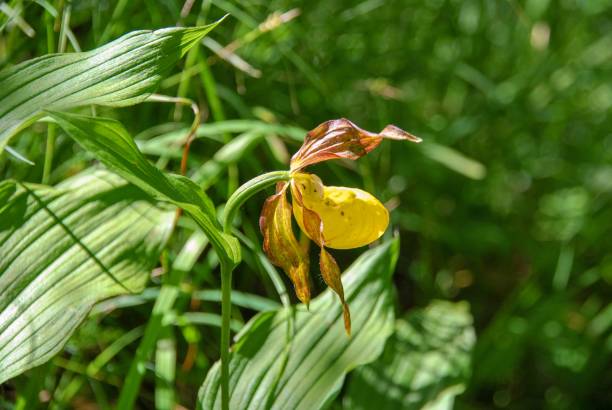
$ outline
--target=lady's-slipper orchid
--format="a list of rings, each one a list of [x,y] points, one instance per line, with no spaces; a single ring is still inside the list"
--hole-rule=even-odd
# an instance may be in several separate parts
[[[389,222],[388,212],[384,205],[372,195],[360,189],[343,187],[325,186],[318,176],[301,171],[307,166],[324,161],[341,158],[355,160],[372,151],[384,138],[420,142],[420,139],[392,125],[388,125],[378,134],[365,131],[346,119],[326,121],[308,133],[302,146],[292,158],[290,164],[291,178],[289,182],[277,183],[276,194],[268,198],[263,207],[260,219],[260,228],[264,237],[263,248],[270,261],[284,270],[292,281],[298,298],[308,306],[310,299],[310,288],[308,247],[300,244],[292,231],[292,214],[304,234],[321,248],[319,263],[324,282],[338,294],[343,307],[345,329],[350,335],[351,323],[349,309],[345,299],[339,266],[326,248],[343,249],[357,248],[371,243],[379,238],[385,231]],[[287,201],[286,192],[289,188],[292,195],[292,205]]]

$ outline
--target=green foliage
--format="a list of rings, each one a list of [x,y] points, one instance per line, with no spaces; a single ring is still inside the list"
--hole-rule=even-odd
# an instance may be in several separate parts
[[[227,263],[236,264],[240,261],[240,248],[236,239],[222,232],[220,225],[216,218],[213,204],[200,187],[188,178],[182,176],[166,174],[148,162],[138,149],[131,137],[119,122],[111,119],[90,117],[56,112],[48,112],[69,135],[103,163],[126,179],[155,197],[172,203],[188,212],[202,229],[215,248],[220,258]]]
[[[159,209],[139,190],[112,174],[96,170],[75,176],[52,188],[6,180],[0,186],[4,199],[0,219],[0,383],[50,359],[59,351],[96,302],[117,294],[140,292],[147,281],[151,270],[172,229],[173,213]]]
[[[29,125],[45,109],[64,110],[89,104],[113,106],[125,106],[141,102],[154,91],[163,77],[178,60],[195,44],[219,23],[218,22],[204,27],[188,28],[172,28],[153,31],[138,31],[130,33],[106,45],[88,52],[48,55],[27,61],[0,72],[0,153],[4,148],[11,137],[25,126]]]
[[[425,308],[411,312],[406,319],[398,319],[395,332],[388,342],[382,355],[376,362],[359,368],[352,377],[343,405],[348,409],[436,409],[452,409],[455,396],[463,392],[469,379],[471,353],[475,340],[472,318],[464,302],[455,304],[443,301],[434,301]]]
[[[135,205],[172,217],[156,200],[199,205],[211,233],[220,229],[216,216],[238,185],[269,171],[284,170],[307,130],[328,119],[346,117],[365,129],[376,130],[391,122],[425,139],[420,146],[385,145],[356,163],[332,162],[312,168],[327,184],[360,187],[372,192],[391,209],[391,226],[382,243],[400,236],[399,260],[392,278],[397,323],[381,357],[366,367],[349,371],[324,404],[331,409],[360,405],[353,396],[383,388],[387,376],[409,385],[429,373],[412,361],[404,365],[410,372],[390,375],[380,364],[402,367],[405,360],[423,353],[441,363],[440,350],[425,343],[438,337],[436,323],[422,320],[442,306],[433,300],[454,301],[447,318],[469,326],[460,301],[469,302],[476,338],[468,379],[465,354],[442,378],[429,405],[454,403],[458,409],[608,408],[611,401],[612,325],[610,233],[612,229],[612,165],[611,10],[609,0],[513,1],[453,0],[381,0],[159,1],[153,0],[115,1],[9,0],[0,3],[0,181],[0,227],[37,232],[35,223],[18,218],[11,198],[33,198],[24,189],[50,195],[100,162],[134,185],[105,172]],[[138,290],[150,276],[144,293],[128,293],[117,285],[117,295],[98,303],[84,299],[82,318],[53,336],[62,341],[44,365],[14,376],[0,386],[0,409],[116,407],[119,395],[133,399],[134,408],[195,407],[202,381],[219,357],[220,295],[220,254],[210,245],[199,224],[187,213],[178,219],[172,236],[148,238],[141,244],[165,251],[143,262],[126,252],[125,261],[140,266]],[[257,224],[262,202],[271,190],[248,199],[234,220],[232,235],[240,239],[242,262],[235,271],[231,329],[238,330],[262,309],[277,309],[276,318],[294,301],[290,286],[262,254]],[[197,104],[203,117],[190,150],[185,179],[176,177],[192,116],[184,107],[150,102],[151,92],[190,99]],[[135,220],[132,234],[107,239],[133,248],[148,220]],[[405,396],[419,403],[425,392],[401,387],[377,401]],[[26,83],[32,70],[64,61],[70,65]],[[60,245],[30,234],[41,258]],[[363,250],[334,253],[342,269],[350,265]],[[429,351],[394,351],[418,338]],[[314,294],[324,287],[313,259],[311,270]],[[64,118],[68,131],[45,117],[44,109]],[[230,13],[202,42],[206,25]],[[81,133],[101,131],[107,148]],[[66,226],[99,228],[81,217]],[[0,268],[0,296],[10,281]],[[125,55],[126,44],[143,44]],[[84,186],[82,196],[93,195],[93,187]],[[86,114],[99,119],[79,121]],[[100,61],[101,52],[114,60]],[[35,267],[37,258],[22,265]]]
[[[230,357],[230,408],[253,409],[265,408],[282,409],[307,409],[320,408],[336,396],[348,371],[373,360],[381,353],[386,340],[392,332],[394,315],[391,287],[391,278],[398,255],[399,242],[394,240],[365,253],[347,269],[343,278],[347,300],[351,307],[354,332],[351,336],[346,336],[342,323],[342,309],[334,292],[327,290],[311,302],[309,310],[303,305],[298,305],[294,308],[261,313],[253,318],[238,335]],[[218,363],[211,369],[200,391],[200,402],[203,409],[220,408],[219,369]]]

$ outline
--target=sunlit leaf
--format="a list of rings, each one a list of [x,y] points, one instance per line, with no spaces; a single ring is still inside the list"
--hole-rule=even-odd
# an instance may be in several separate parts
[[[391,279],[398,253],[398,241],[394,240],[366,252],[348,269],[343,277],[346,297],[352,308],[353,333],[350,337],[346,335],[342,323],[342,306],[338,303],[336,294],[329,290],[311,301],[309,312],[300,304],[294,312],[280,310],[260,314],[247,323],[242,333],[238,335],[230,357],[230,408],[243,409],[318,409],[334,397],[342,385],[346,373],[358,366],[375,360],[381,353],[385,342],[392,331],[394,317]],[[218,362],[210,371],[200,391],[200,403],[203,409],[220,408],[220,368]],[[288,328],[288,317],[295,314],[294,329]]]
[[[442,301],[435,301],[426,308],[415,311],[406,318],[397,321],[395,334],[388,341],[383,354],[377,361],[359,369],[352,375],[347,394],[344,399],[344,407],[348,409],[375,409],[379,410],[412,409],[452,409],[454,397],[464,391],[470,372],[470,358],[475,339],[471,316],[466,303],[453,303]]]
[[[212,202],[197,184],[185,177],[162,172],[148,161],[140,152],[130,135],[120,123],[112,119],[55,112],[48,113],[71,137],[108,167],[142,189],[159,199],[170,202],[188,212],[203,230],[219,254],[221,258],[231,263],[237,263],[240,259],[240,248],[236,239],[223,233],[217,220]]]
[[[11,137],[34,120],[44,109],[63,110],[90,104],[113,106],[123,106],[135,104],[142,101],[154,92],[161,80],[178,60],[195,44],[220,22],[205,26],[189,28],[169,28],[152,31],[135,31],[101,47],[87,52],[59,54],[51,54],[23,62],[0,72],[0,154]]]
[[[174,212],[156,208],[145,193],[116,176],[105,171],[77,175],[54,188],[7,181],[0,183],[0,306],[0,383],[30,368],[46,361],[59,352],[71,334],[97,301],[119,294],[141,292],[171,230]]]

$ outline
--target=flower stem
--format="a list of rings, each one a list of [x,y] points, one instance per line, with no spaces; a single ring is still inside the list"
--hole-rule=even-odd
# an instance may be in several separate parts
[[[221,342],[221,398],[222,410],[229,410],[229,357],[230,335],[231,303],[231,289],[232,273],[233,267],[225,263],[221,263],[221,270],[222,305],[222,319]]]
[[[258,192],[280,181],[286,181],[290,179],[290,171],[273,171],[254,178],[242,185],[234,192],[227,202],[224,210],[223,227],[225,233],[231,233],[232,224],[237,212],[244,203],[251,197]]]
[[[235,265],[221,261],[221,270],[222,306],[221,353],[221,404],[222,410],[229,410],[229,359],[230,337],[231,301],[231,289],[232,273]],[[227,202],[225,207],[223,221],[223,228],[225,233],[231,234],[233,221],[241,206],[256,193],[278,182],[289,180],[290,175],[289,171],[275,171],[264,174],[252,179],[241,186],[234,192]]]
[[[43,169],[42,184],[49,184],[52,167],[55,145],[56,135],[55,124],[49,123],[47,130],[47,139],[46,144],[44,164]]]

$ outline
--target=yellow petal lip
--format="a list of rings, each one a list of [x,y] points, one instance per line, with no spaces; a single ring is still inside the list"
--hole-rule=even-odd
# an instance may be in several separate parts
[[[315,175],[303,173],[296,173],[292,179],[293,213],[301,229],[308,235],[307,231],[304,226],[302,205],[318,214],[322,222],[324,245],[329,248],[340,249],[351,249],[367,245],[381,237],[388,226],[389,220],[389,213],[382,203],[368,192],[355,188],[329,186],[324,186],[319,178]]]

